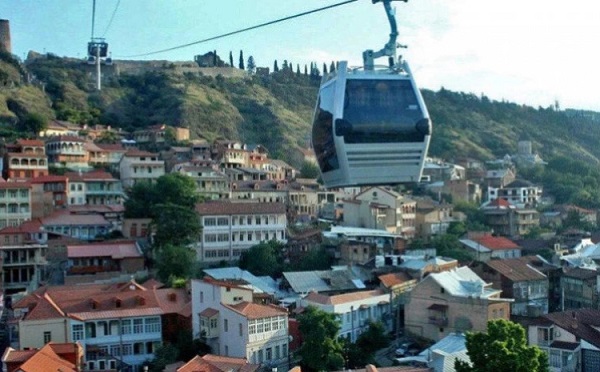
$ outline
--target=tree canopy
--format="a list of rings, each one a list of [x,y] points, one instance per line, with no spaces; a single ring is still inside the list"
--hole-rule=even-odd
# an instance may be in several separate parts
[[[240,258],[239,267],[252,273],[257,276],[276,276],[281,273],[283,265],[281,252],[283,248],[283,244],[274,240],[273,240],[260,243],[243,252]]]
[[[455,366],[457,372],[476,372],[499,371],[526,372],[548,372],[548,355],[536,346],[528,346],[524,328],[518,324],[502,319],[498,319],[488,322],[487,332],[467,333],[466,340],[467,352],[472,364],[456,359]]]
[[[344,366],[343,348],[341,342],[338,340],[337,335],[340,329],[340,325],[335,315],[328,313],[313,306],[309,306],[298,316],[299,328],[303,338],[303,342],[298,353],[302,360],[302,367],[313,371],[334,370],[341,370]]]

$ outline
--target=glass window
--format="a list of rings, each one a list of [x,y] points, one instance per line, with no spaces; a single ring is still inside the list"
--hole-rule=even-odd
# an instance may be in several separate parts
[[[320,167],[323,172],[339,169],[339,164],[333,137],[333,109],[335,86],[335,81],[321,89],[313,124],[312,133],[313,148]]]
[[[143,333],[144,331],[143,323],[143,319],[134,319],[133,322],[133,333]]]
[[[145,332],[148,333],[156,333],[161,331],[160,317],[153,317],[151,318],[146,318],[145,321]]]
[[[425,118],[418,103],[415,91],[410,80],[406,79],[399,80],[395,79],[386,80],[368,79],[347,79],[344,102],[344,117],[343,123],[336,123],[335,128],[336,135],[343,135],[345,143],[418,142],[423,142],[428,130],[417,130],[417,123]]]
[[[72,328],[72,340],[75,341],[81,340],[84,339],[84,329],[82,324],[74,324]]]

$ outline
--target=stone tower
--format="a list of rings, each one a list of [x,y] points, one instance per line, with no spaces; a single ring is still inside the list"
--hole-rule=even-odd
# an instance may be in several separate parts
[[[0,19],[0,48],[4,49],[10,53],[12,53],[11,43],[10,26],[9,22],[8,20]]]

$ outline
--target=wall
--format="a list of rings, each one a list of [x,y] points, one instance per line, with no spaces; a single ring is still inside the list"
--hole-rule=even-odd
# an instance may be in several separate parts
[[[28,348],[40,348],[44,346],[44,337],[43,339],[44,332],[51,331],[51,341],[59,343],[63,343],[68,342],[66,335],[67,329],[66,319],[61,318],[49,319],[26,321],[19,321],[19,346],[21,349]]]

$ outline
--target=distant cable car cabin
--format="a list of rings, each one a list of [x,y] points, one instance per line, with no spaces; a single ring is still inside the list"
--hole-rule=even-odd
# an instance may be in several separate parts
[[[348,68],[346,61],[340,62],[336,71],[323,76],[313,121],[312,142],[325,186],[329,188],[336,187],[395,184],[419,182],[431,136],[431,124],[425,104],[408,65],[405,61],[396,60],[396,25],[389,0],[383,0],[392,30],[388,44],[378,52],[368,50],[363,53],[364,68]],[[372,60],[382,56],[389,56],[389,66],[375,66]]]
[[[108,53],[108,43],[107,43],[103,41],[90,41],[92,42],[88,42],[88,55],[91,56],[98,57],[102,58],[107,57]]]

